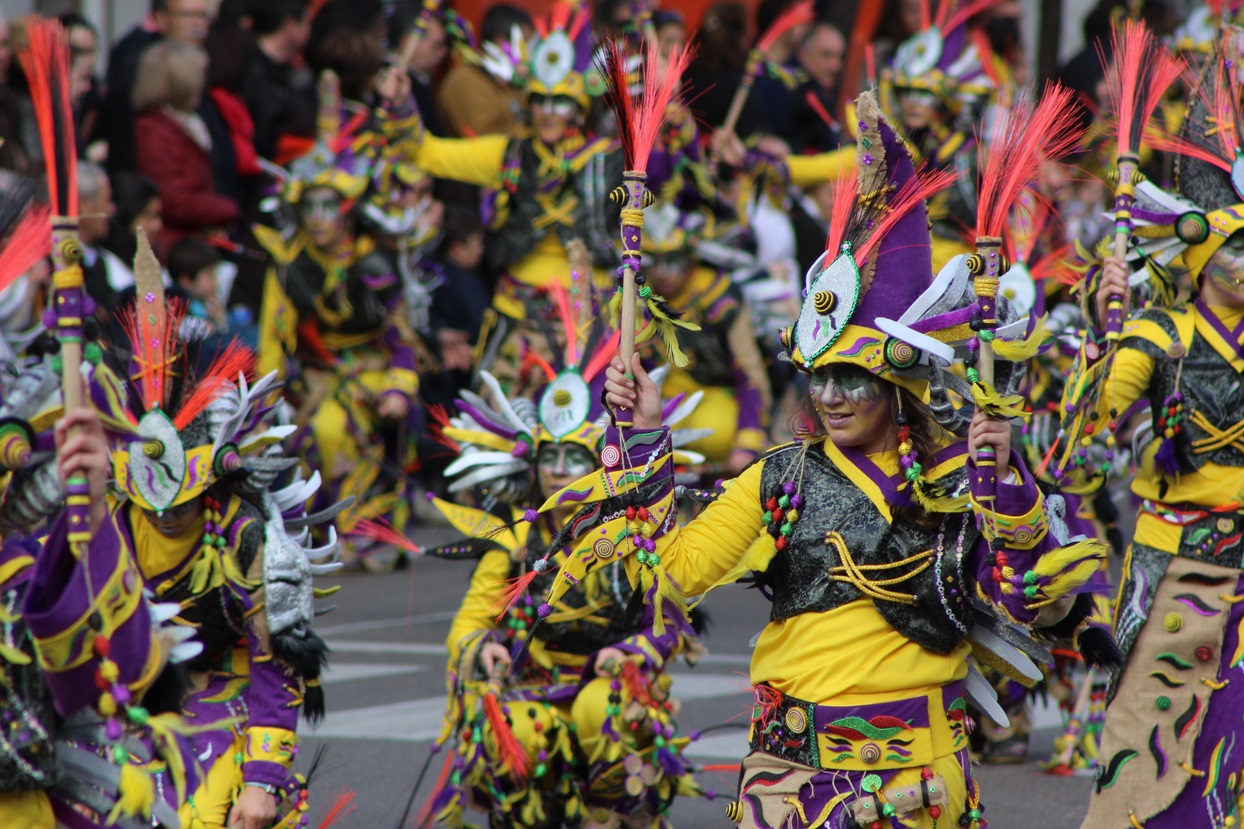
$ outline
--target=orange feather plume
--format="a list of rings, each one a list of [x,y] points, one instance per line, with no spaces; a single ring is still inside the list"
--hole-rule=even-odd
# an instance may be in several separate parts
[[[255,369],[257,355],[238,339],[234,339],[213,360],[205,374],[196,380],[194,391],[182,404],[173,420],[178,431],[185,428],[210,405],[234,388],[240,374],[250,377]]]
[[[619,348],[620,338],[620,332],[615,332],[600,345],[583,370],[582,374],[585,380],[590,383],[595,376],[608,365]]]
[[[1126,20],[1116,26],[1113,32],[1113,59],[1107,69],[1106,80],[1108,97],[1112,107],[1119,155],[1133,154],[1138,151],[1146,126],[1166,89],[1183,73],[1186,67],[1184,61],[1173,56],[1140,21]]]
[[[891,229],[909,212],[934,195],[949,187],[961,174],[956,171],[947,169],[925,174],[918,174],[916,178],[904,186],[888,201],[884,214],[871,229],[868,235],[852,252],[856,261],[862,264],[868,259]]]
[[[421,550],[415,543],[397,529],[386,519],[380,518],[376,519],[364,519],[357,522],[351,531],[350,535],[362,537],[378,542],[391,545],[415,555],[421,554]]]
[[[501,758],[502,766],[508,767],[513,777],[520,781],[526,777],[528,761],[525,749],[515,736],[500,706],[497,694],[490,690],[483,698],[483,705],[486,717],[493,734],[495,746]]]
[[[18,55],[27,76],[31,100],[37,115],[41,147],[46,161],[49,195],[54,213],[59,216],[78,216],[78,189],[73,110],[70,90],[71,72],[70,52],[64,28],[54,19],[32,18],[25,26],[27,45]]]
[[[826,246],[826,250],[830,251],[832,255],[836,255],[845,239],[854,211],[854,202],[858,181],[858,170],[854,165],[844,172],[840,172],[837,178],[829,184],[832,200]]]
[[[538,571],[532,569],[522,575],[505,581],[506,588],[496,602],[493,609],[496,613],[496,618],[500,621],[509,611],[527,592],[531,584],[539,575]]]
[[[992,140],[980,144],[982,174],[979,188],[976,236],[1001,236],[1011,211],[1023,192],[1030,189],[1046,161],[1067,155],[1079,145],[1083,132],[1078,125],[1071,91],[1056,84],[1048,86],[1039,103],[1034,106],[1031,99],[1022,99],[1016,102],[1005,116]]]
[[[682,83],[682,79],[694,50],[676,47],[666,56],[662,56],[659,45],[654,41],[647,41],[641,75],[643,94],[637,102],[632,95],[626,70],[627,56],[625,44],[618,41],[607,41],[603,48],[602,74],[605,79],[608,97],[615,114],[627,170],[645,171],[649,156],[666,115],[666,110]]]
[[[20,276],[25,273],[40,259],[46,256],[51,247],[50,209],[45,205],[35,203],[29,206],[25,211],[0,252],[0,291],[6,289]]]
[[[349,789],[336,792],[331,807],[319,825],[317,829],[329,829],[355,810],[357,794],[354,790]]]

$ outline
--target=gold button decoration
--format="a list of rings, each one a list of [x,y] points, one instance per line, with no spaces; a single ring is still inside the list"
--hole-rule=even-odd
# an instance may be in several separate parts
[[[558,389],[554,392],[553,399],[554,404],[560,407],[564,407],[570,404],[572,400],[572,397],[570,391],[566,389]]]
[[[1219,518],[1216,524],[1217,530],[1221,533],[1229,533],[1233,531],[1235,527],[1234,521],[1231,518]]]
[[[1173,633],[1178,632],[1182,626],[1182,617],[1177,613],[1171,612],[1166,615],[1163,621],[1163,625],[1168,632]]]
[[[613,542],[606,538],[598,538],[593,545],[593,551],[596,556],[601,559],[609,559],[614,555],[615,549]]]
[[[739,801],[735,800],[726,804],[725,811],[727,818],[734,823],[739,823],[743,815],[743,804]]]
[[[864,745],[859,751],[859,759],[866,764],[876,764],[881,758],[881,748],[875,743],[870,742]]]
[[[1187,351],[1186,347],[1180,342],[1176,341],[1171,343],[1166,350],[1168,356],[1173,359],[1179,359],[1185,356]]]

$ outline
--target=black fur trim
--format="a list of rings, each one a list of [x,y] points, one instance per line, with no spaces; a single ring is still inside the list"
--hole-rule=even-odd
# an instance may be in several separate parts
[[[308,685],[305,690],[303,708],[303,714],[310,723],[315,724],[322,720],[326,711],[324,694],[319,682],[330,651],[326,643],[313,631],[304,629],[271,636],[271,646],[274,657],[290,665]]]
[[[183,666],[168,663],[145,692],[142,698],[142,705],[151,714],[155,715],[180,711],[190,688],[190,682]]]
[[[1116,668],[1121,666],[1123,662],[1123,656],[1112,635],[1104,629],[1095,627],[1087,627],[1079,636],[1077,640],[1078,649],[1089,667],[1110,668]]]

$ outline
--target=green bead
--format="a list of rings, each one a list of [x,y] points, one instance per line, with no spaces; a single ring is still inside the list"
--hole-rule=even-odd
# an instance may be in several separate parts
[[[974,383],[979,382],[980,378],[979,371],[974,368],[968,368],[965,373],[969,383]]]
[[[124,746],[118,745],[114,745],[112,751],[114,762],[121,763],[126,763],[129,758],[129,752]]]
[[[84,349],[84,359],[92,365],[99,365],[102,359],[102,351],[97,343],[91,342],[86,345]]]
[[[639,289],[639,293],[640,297],[646,299],[650,297],[652,293],[651,289],[648,285],[644,285]]]
[[[654,740],[654,745],[658,748],[662,748],[667,744],[664,738],[658,735]]]
[[[148,722],[149,714],[147,710],[140,706],[132,706],[128,708],[129,719],[136,725],[143,726]]]
[[[535,773],[535,777],[542,777],[547,772],[547,768],[545,764],[541,763],[536,766]]]
[[[215,546],[219,548],[224,548],[226,543],[226,539],[222,536],[217,536],[215,540]]]
[[[784,522],[780,528],[780,534],[783,536],[789,537],[793,529],[793,525],[789,522]]]
[[[637,560],[642,564],[647,564],[648,559],[648,555],[646,551],[640,550],[637,554]]]
[[[1030,599],[1034,599],[1037,597],[1039,590],[1035,585],[1030,585],[1025,587],[1023,592],[1026,598]]]
[[[653,567],[659,566],[660,562],[660,558],[657,554],[653,553],[648,555],[648,559],[649,565]]]
[[[779,504],[782,509],[787,509],[790,505],[790,496],[783,494],[779,499]]]
[[[887,803],[883,805],[881,812],[883,817],[892,817],[896,813],[896,809],[893,804]]]
[[[1033,571],[1029,570],[1024,574],[1023,579],[1024,584],[1029,585],[1035,584],[1037,581],[1037,574]]]
[[[235,763],[240,766],[244,760],[244,754],[240,751],[235,753]]]
[[[472,742],[477,744],[482,742],[482,731],[478,727],[473,730],[472,735]]]
[[[979,821],[982,816],[982,812],[976,808],[972,808],[968,814],[969,818],[973,821]]]
[[[1155,701],[1156,706],[1158,709],[1163,711],[1168,710],[1171,706],[1171,700],[1165,696],[1159,696]]]
[[[765,524],[770,524],[773,520],[773,516],[771,511],[765,511],[762,517]]]
[[[995,332],[989,329],[985,329],[978,332],[978,340],[985,342],[992,342],[995,337]]]

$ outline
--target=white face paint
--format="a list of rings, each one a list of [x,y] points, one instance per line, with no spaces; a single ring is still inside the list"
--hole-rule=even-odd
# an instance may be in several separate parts
[[[897,428],[890,408],[891,392],[885,383],[858,366],[838,364],[819,369],[813,374],[810,386],[811,397],[816,401],[821,421],[830,440],[837,446],[856,448],[869,454],[897,447]]]
[[[584,447],[572,444],[549,444],[541,447],[537,455],[537,472],[542,492],[547,495],[557,491],[598,468],[599,464],[591,452]]]

